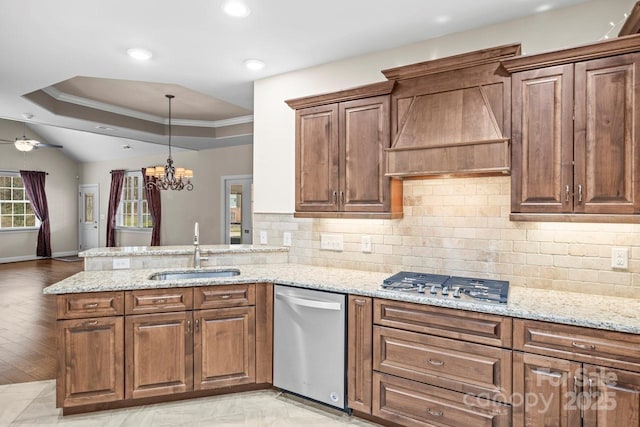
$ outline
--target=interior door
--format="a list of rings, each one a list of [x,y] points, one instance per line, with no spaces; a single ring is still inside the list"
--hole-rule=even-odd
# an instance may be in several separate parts
[[[96,184],[79,185],[79,249],[83,251],[89,249],[94,248],[99,246],[99,207],[98,203],[99,199],[99,186]]]
[[[253,227],[252,224],[252,176],[243,176],[241,177],[228,177],[224,178],[224,203],[223,205],[225,222],[224,227],[224,242],[227,244],[252,244]]]

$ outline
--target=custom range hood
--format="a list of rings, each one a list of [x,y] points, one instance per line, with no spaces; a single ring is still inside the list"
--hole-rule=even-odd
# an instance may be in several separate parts
[[[382,71],[386,78],[397,82],[391,98],[391,113],[392,145],[386,151],[387,165],[385,175],[398,178],[416,176],[443,175],[466,175],[510,173],[511,77],[503,68],[500,61],[520,54],[520,43],[497,47]]]

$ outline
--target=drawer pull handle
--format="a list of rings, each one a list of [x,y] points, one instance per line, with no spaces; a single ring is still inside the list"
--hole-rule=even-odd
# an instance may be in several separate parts
[[[545,369],[541,369],[535,368],[530,371],[536,374],[541,375],[550,376],[556,378],[561,378],[562,374],[558,372],[550,371]]]
[[[187,320],[187,333],[191,333],[191,321],[189,320]]]
[[[198,332],[199,332],[200,327],[199,320],[200,319],[196,319],[195,322],[195,331]]]
[[[167,300],[164,298],[160,299],[158,299],[154,300],[154,304],[165,304]]]
[[[227,294],[223,295],[222,294],[221,299],[230,299],[231,297],[231,295]]]
[[[428,408],[427,411],[429,414],[435,417],[439,417],[443,416],[443,412],[441,411],[435,411],[430,408]]]
[[[97,326],[99,322],[96,320],[92,321],[88,321],[84,323],[84,326],[88,327],[91,326]]]
[[[574,341],[573,343],[572,341],[572,346],[580,349],[587,350],[595,350],[597,346],[593,345],[582,344]]]
[[[88,309],[94,308],[97,308],[99,304],[97,303],[87,303],[83,306]]]
[[[442,366],[444,365],[444,361],[433,359],[428,359],[428,363],[434,366]]]

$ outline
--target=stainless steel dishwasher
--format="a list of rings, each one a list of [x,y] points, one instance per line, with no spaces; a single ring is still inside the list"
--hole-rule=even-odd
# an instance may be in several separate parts
[[[274,304],[274,352],[273,385],[279,388],[344,410],[346,408],[345,355],[346,296],[342,294],[276,285]]]

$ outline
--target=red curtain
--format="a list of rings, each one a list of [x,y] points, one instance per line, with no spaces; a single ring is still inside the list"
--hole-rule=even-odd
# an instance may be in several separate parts
[[[115,240],[116,216],[122,193],[122,189],[124,181],[125,170],[111,170],[111,183],[108,208],[106,247],[115,247]]]
[[[154,177],[148,177],[145,173],[147,168],[142,168],[142,173],[146,194],[146,198],[153,223],[151,246],[160,246],[161,209],[161,200],[160,191],[154,186],[147,186],[148,183],[154,181]]]
[[[51,257],[50,230],[50,223],[49,219],[48,206],[45,189],[46,172],[26,171],[21,170],[20,174],[24,184],[25,190],[33,208],[35,214],[41,223],[38,234],[37,247],[37,256],[47,257]]]

